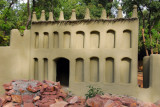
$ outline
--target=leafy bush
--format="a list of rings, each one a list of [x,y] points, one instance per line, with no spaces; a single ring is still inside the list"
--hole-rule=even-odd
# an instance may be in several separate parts
[[[97,95],[104,95],[104,93],[101,88],[94,88],[94,87],[90,85],[89,87],[88,85],[89,89],[88,92],[85,94],[86,98],[86,99],[94,97]]]
[[[10,37],[8,36],[4,36],[2,31],[0,31],[0,46],[9,46]]]

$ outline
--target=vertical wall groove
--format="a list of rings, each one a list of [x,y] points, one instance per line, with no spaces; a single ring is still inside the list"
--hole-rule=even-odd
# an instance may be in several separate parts
[[[35,34],[35,48],[39,48],[39,33],[37,31]]]
[[[44,79],[47,80],[48,78],[48,59],[46,58],[44,58]]]
[[[76,58],[76,67],[75,78],[77,82],[83,82],[84,80],[84,60],[82,58],[78,58],[77,60]]]
[[[100,33],[97,31],[92,31],[90,35],[90,47],[93,48],[99,48],[100,44]]]
[[[58,32],[54,32],[53,35],[53,48],[59,48],[59,33]]]
[[[114,82],[114,59],[112,58],[106,58],[105,67],[105,82],[110,83]]]
[[[38,59],[36,58],[34,58],[34,79],[37,80],[38,80]]]
[[[124,30],[123,33],[121,47],[124,48],[131,48],[132,47],[131,44],[132,44],[131,41],[131,31],[129,30]]]
[[[43,48],[49,48],[49,35],[46,31],[44,34],[43,43]]]
[[[131,59],[129,58],[124,58],[121,60],[121,64],[120,77],[120,82],[123,83],[130,83],[131,81]]]
[[[84,32],[80,31],[79,30],[76,34],[76,48],[80,49],[83,48],[84,48]]]
[[[90,81],[93,82],[99,82],[99,59],[95,57],[91,58],[90,59]]]
[[[105,37],[105,48],[115,48],[115,31],[111,30],[108,30]]]
[[[63,47],[66,48],[70,48],[71,46],[71,33],[67,31],[68,32],[64,32],[63,41]]]

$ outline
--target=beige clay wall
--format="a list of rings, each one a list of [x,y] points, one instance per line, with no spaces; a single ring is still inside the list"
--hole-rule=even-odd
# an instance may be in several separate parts
[[[86,11],[85,20],[76,20],[75,15],[75,10],[72,11],[72,16],[70,21],[65,21],[63,17],[63,12],[61,12],[60,17],[60,21],[53,21],[53,19],[49,18],[50,22],[45,20],[45,13],[43,10],[42,12],[40,20],[37,21],[35,12],[33,15],[31,33],[31,53],[30,79],[37,78],[35,79],[42,80],[47,79],[51,80],[56,81],[56,59],[61,58],[65,58],[69,60],[70,64],[69,89],[74,93],[78,95],[84,95],[88,89],[87,88],[88,85],[94,85],[101,88],[106,92],[116,94],[129,95],[137,97],[138,88],[137,83],[137,78],[138,38],[138,26],[139,22],[137,18],[123,19],[122,14],[121,8],[119,7],[118,18],[114,19],[104,19],[104,14],[102,13],[102,20],[90,20],[89,12],[88,8]],[[136,17],[136,15],[133,14],[133,17]],[[52,16],[51,12],[49,16]]]
[[[29,63],[30,43],[30,31],[28,30],[25,31],[23,36],[22,37],[17,29],[13,29],[11,32],[11,39],[10,46],[6,47],[0,47],[0,93],[2,94],[4,91],[3,87],[1,86],[5,83],[7,83],[11,81],[12,80],[25,79],[29,79]]]
[[[43,59],[46,58],[48,59],[48,79],[56,81],[56,71],[55,66],[52,65],[56,62],[54,60],[61,57],[68,59],[70,62],[70,89],[74,92],[80,95],[84,94],[87,89],[83,88],[90,84],[100,85],[104,90],[110,91],[115,93],[124,94],[131,94],[129,90],[133,90],[137,85],[137,49],[138,49],[137,45],[138,29],[137,31],[138,25],[138,20],[134,20],[132,21],[126,20],[114,22],[114,21],[99,22],[91,21],[90,23],[70,24],[66,25],[65,22],[60,22],[60,24],[52,23],[40,23],[32,24],[31,35],[31,51],[31,79],[34,74],[34,58],[38,58],[39,68],[39,76],[38,80],[43,80],[45,76],[42,76],[44,72]],[[83,59],[78,63],[84,63],[84,70],[80,73],[83,73],[83,77],[76,76],[76,59],[79,58]],[[48,36],[49,40],[47,44],[49,44],[48,48],[44,48],[45,32]],[[35,48],[36,40],[36,34],[40,35],[39,36],[39,48]],[[59,47],[55,46],[54,39],[58,35],[59,39],[58,43]],[[65,40],[65,32],[68,32],[69,40]],[[124,88],[120,88],[116,91],[118,87],[126,87]],[[130,43],[126,43],[131,40],[131,48]],[[99,68],[96,71],[96,65]],[[113,86],[115,86],[115,90],[113,90]],[[83,37],[77,37],[81,35]],[[70,21],[66,23],[71,23]],[[56,36],[54,35],[56,31]],[[81,65],[78,66],[82,67]]]
[[[144,63],[143,67],[144,65],[144,75],[145,81],[148,87],[148,88],[143,89],[139,89],[139,93],[138,91],[139,95],[138,98],[143,99],[147,101],[149,100],[150,101],[155,102],[160,99],[160,81],[159,83],[160,79],[160,65],[159,67],[160,63],[160,55],[158,54],[152,54],[154,55],[144,57],[144,59],[143,59],[145,63]],[[149,97],[151,99],[146,99]]]

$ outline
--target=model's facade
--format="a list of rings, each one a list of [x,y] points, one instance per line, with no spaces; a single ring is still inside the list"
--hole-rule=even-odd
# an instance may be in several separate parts
[[[1,47],[0,60],[1,65],[0,73],[1,71],[0,81],[0,85],[4,83],[13,79],[35,79],[41,81],[45,79],[55,81],[60,81],[62,85],[69,86],[69,89],[74,93],[78,95],[83,95],[86,93],[88,85],[94,85],[101,88],[106,92],[111,93],[125,95],[129,95],[133,96],[138,97],[137,73],[138,45],[138,33],[139,21],[137,17],[137,8],[135,5],[134,8],[132,18],[126,19],[122,18],[122,8],[118,8],[118,17],[114,19],[106,19],[106,13],[103,9],[101,19],[91,21],[89,11],[87,8],[86,11],[85,20],[77,20],[75,10],[72,10],[72,14],[71,19],[66,21],[63,16],[63,12],[60,13],[59,21],[54,21],[52,13],[50,13],[48,21],[45,20],[45,11],[42,11],[41,18],[38,22],[35,11],[33,14],[31,30],[25,30],[24,35],[20,35],[19,31],[15,29],[11,31],[11,45],[8,47]]]

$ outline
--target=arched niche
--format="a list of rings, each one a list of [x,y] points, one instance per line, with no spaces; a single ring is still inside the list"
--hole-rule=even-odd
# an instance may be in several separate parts
[[[99,82],[99,59],[97,57],[93,57],[91,58],[90,59],[90,81],[93,82]]]
[[[110,57],[108,58],[106,58],[105,63],[105,82],[109,83],[113,83],[114,81],[114,59]]]
[[[90,34],[90,47],[93,48],[99,48],[100,44],[100,33],[97,31],[92,31]]]
[[[37,32],[35,32],[35,48],[39,48],[39,33]]]
[[[53,48],[59,48],[59,33],[55,31],[54,33],[53,31]]]
[[[85,33],[83,31],[80,31],[76,32],[76,48],[79,49],[84,48],[84,39]]]
[[[48,32],[44,32],[43,44],[43,48],[49,48],[49,33]]]
[[[34,58],[34,79],[37,80],[38,80],[38,58]]]
[[[75,78],[77,82],[83,82],[84,80],[84,60],[81,58],[77,58],[76,61],[76,68],[75,72],[76,70],[75,74]]]
[[[129,30],[124,30],[123,33],[122,39],[121,43],[122,41],[121,46],[123,48],[131,48],[132,47],[131,44],[132,44],[131,41],[131,31]]]
[[[64,31],[63,42],[63,47],[66,48],[70,48],[71,44],[71,33],[67,31],[65,33]]]
[[[121,61],[121,65],[120,68],[121,66],[120,73],[120,82],[123,83],[130,83],[131,81],[131,59],[129,58],[123,58]]]
[[[113,30],[108,30],[105,37],[105,48],[115,48],[115,31]]]
[[[43,59],[44,64],[44,68],[43,72],[44,76],[43,74],[45,80],[49,79],[48,78],[48,59],[46,58]]]

